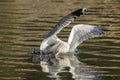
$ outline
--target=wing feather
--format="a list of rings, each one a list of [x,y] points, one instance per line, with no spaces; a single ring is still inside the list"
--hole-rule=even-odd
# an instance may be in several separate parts
[[[57,36],[56,34],[60,32],[62,29],[68,25],[73,21],[75,20],[73,19],[75,19],[81,15],[86,11],[86,8],[83,8],[79,9],[69,14],[61,19],[55,26],[48,34],[44,40],[42,42],[40,46],[40,49],[43,50],[49,46],[56,43],[60,40]]]
[[[91,25],[77,24],[79,25],[75,25],[73,28],[71,32],[68,40],[68,44],[70,44],[70,51],[74,51],[78,45],[82,43],[84,41],[90,38],[98,37],[100,34],[104,33],[105,29],[104,28]]]
[[[60,32],[63,28],[67,26],[78,17],[83,14],[86,10],[86,8],[83,8],[79,9],[69,14],[61,19],[55,26],[48,34],[46,37],[47,38],[51,37],[51,36],[55,35]]]

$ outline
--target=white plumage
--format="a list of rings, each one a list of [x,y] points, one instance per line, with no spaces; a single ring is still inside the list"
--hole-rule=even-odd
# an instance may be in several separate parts
[[[74,26],[73,27],[71,31],[67,42],[60,40],[57,36],[58,33],[65,27],[66,27],[73,21],[78,17],[82,15],[86,10],[86,8],[82,8],[73,12],[62,18],[48,34],[44,40],[42,42],[40,46],[40,55],[39,55],[41,59],[40,60],[42,61],[40,61],[42,69],[45,72],[49,72],[55,74],[59,72],[59,69],[63,69],[61,68],[68,66],[70,67],[70,71],[75,79],[76,80],[84,80],[84,79],[88,80],[92,80],[92,78],[90,79],[89,76],[83,75],[85,74],[81,73],[85,71],[81,71],[82,67],[81,69],[80,63],[76,56],[74,56],[74,53],[76,53],[76,48],[84,41],[90,38],[93,38],[98,36],[104,32],[105,30],[104,28],[96,26],[83,24],[78,24]],[[49,56],[49,54],[55,55],[55,57],[47,57],[48,59],[46,60],[46,53]],[[90,76],[91,78],[91,73]],[[45,52],[45,56],[44,54]]]
[[[77,10],[69,14],[61,19],[55,26],[48,34],[41,44],[40,49],[41,50],[44,52],[49,53],[56,54],[57,56],[64,53],[71,52],[75,52],[75,51],[79,44],[80,44],[84,41],[90,38],[92,38],[96,37],[101,34],[102,34],[104,30],[103,28],[91,25],[80,24],[73,26],[72,30],[68,39],[68,42],[65,42],[61,40],[57,37],[57,35],[62,29],[68,25],[75,19],[81,15],[86,11],[86,8],[82,8],[82,9]]]

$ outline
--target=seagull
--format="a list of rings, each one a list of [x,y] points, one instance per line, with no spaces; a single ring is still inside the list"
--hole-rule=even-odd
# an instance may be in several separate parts
[[[105,29],[99,26],[90,25],[84,24],[80,24],[74,25],[71,31],[67,42],[60,40],[57,36],[57,35],[62,29],[66,27],[77,18],[85,13],[86,10],[87,12],[87,9],[85,8],[81,8],[77,10],[72,12],[66,16],[61,19],[55,26],[47,35],[43,41],[42,42],[40,46],[40,50],[45,53],[50,53],[54,54],[56,58],[59,58],[61,54],[64,54],[70,52],[74,52],[72,53],[76,52],[77,49],[76,48],[84,41],[88,39],[97,37],[102,34],[104,33]]]

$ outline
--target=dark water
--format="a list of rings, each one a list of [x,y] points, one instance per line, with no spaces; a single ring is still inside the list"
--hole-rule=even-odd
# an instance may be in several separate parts
[[[39,46],[44,37],[53,27],[60,18],[74,10],[84,7],[88,8],[88,10],[85,14],[85,15],[78,19],[68,27],[63,30],[59,35],[63,41],[64,39],[66,41],[72,26],[76,24],[88,24],[99,25],[104,27],[110,30],[110,31],[98,38],[88,40],[79,46],[79,51],[80,49],[81,53],[78,58],[82,63],[84,63],[86,68],[89,69],[93,70],[94,74],[98,76],[101,80],[120,80],[120,0],[72,0],[74,1],[68,0],[0,0],[0,35],[1,33],[0,40],[0,80],[50,80],[52,79],[47,76],[48,74],[44,72],[43,73],[39,64],[40,63],[36,64],[32,63],[31,56],[30,57],[31,49],[34,48],[39,48]],[[70,73],[61,73],[65,75],[60,75],[62,76],[66,75],[67,76],[64,80],[68,80],[72,79]],[[90,80],[88,79],[82,79],[85,80]]]

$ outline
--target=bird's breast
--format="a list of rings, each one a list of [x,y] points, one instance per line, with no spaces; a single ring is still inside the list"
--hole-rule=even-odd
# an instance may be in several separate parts
[[[58,51],[61,53],[67,53],[69,50],[69,45],[65,42],[60,42],[60,44],[58,48]]]

